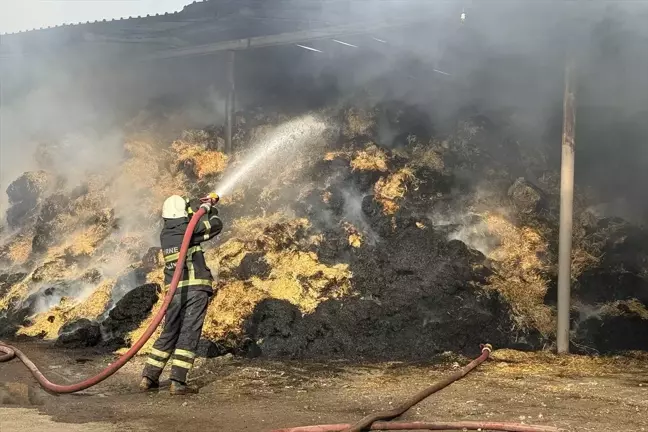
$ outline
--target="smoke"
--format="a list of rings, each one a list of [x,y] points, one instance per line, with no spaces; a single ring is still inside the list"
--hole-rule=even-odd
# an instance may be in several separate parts
[[[454,129],[458,113],[469,106],[476,113],[499,113],[528,146],[547,148],[554,169],[558,167],[564,71],[568,57],[578,63],[577,181],[594,187],[605,214],[645,219],[648,213],[645,195],[648,130],[648,29],[648,5],[644,2],[531,2],[494,1],[482,2],[396,1],[350,1],[322,2],[308,8],[299,0],[265,8],[263,13],[284,19],[274,23],[276,33],[296,30],[295,21],[307,21],[321,26],[334,25],[343,17],[351,21],[392,21],[403,19],[426,22],[370,33],[309,42],[320,53],[291,45],[237,54],[237,108],[242,109],[257,105],[276,106],[301,112],[331,104],[357,103],[361,94],[365,104],[396,100],[415,106],[428,115],[436,131]],[[3,60],[0,79],[0,213],[3,218],[7,207],[6,187],[21,173],[38,168],[39,145],[46,144],[52,149],[51,169],[73,188],[94,172],[110,177],[123,164],[127,124],[143,111],[171,130],[223,123],[226,67],[223,55],[150,63],[132,61],[143,51],[120,44],[104,44],[97,51],[78,54],[62,49],[57,54]],[[299,142],[314,140],[323,127],[314,119],[302,118],[282,126],[257,142],[246,159],[229,171],[215,191],[228,195],[242,182],[254,182],[260,166],[280,172],[290,164]],[[156,244],[155,227],[144,227],[137,210],[141,188],[134,184],[117,189],[106,207],[115,207],[121,229],[112,235],[118,239],[133,233],[148,232],[145,244]],[[447,215],[434,215],[433,225],[457,226],[450,235],[487,254],[492,245],[481,236],[482,228],[470,213],[462,209]],[[343,190],[343,217],[365,232],[371,233],[362,214],[360,194],[351,188]],[[397,136],[392,128],[380,123],[380,145],[389,146]],[[102,267],[104,273],[115,276],[128,260],[121,258]],[[22,46],[17,36],[1,42],[20,53]],[[610,204],[621,192],[628,197],[623,208]],[[47,34],[53,47],[65,32]],[[463,25],[459,18],[464,5],[468,17]],[[248,5],[248,15],[256,13],[254,5]]]
[[[648,102],[648,5],[644,2],[522,2],[500,1],[478,2],[399,2],[365,1],[361,2],[330,2],[300,15],[296,6],[290,13],[304,19],[327,21],[343,14],[351,20],[358,18],[381,20],[399,17],[429,21],[429,26],[411,26],[407,29],[391,29],[369,34],[336,38],[352,46],[321,40],[305,44],[322,52],[314,52],[290,47],[291,76],[304,76],[312,91],[304,93],[304,98],[312,98],[326,88],[329,99],[334,92],[342,103],[357,97],[359,88],[365,89],[373,101],[400,100],[419,107],[431,117],[438,132],[453,128],[458,110],[473,106],[476,113],[498,114],[521,140],[521,146],[542,147],[550,157],[552,170],[559,166],[564,72],[568,58],[576,61],[578,89],[576,182],[595,188],[602,203],[614,200],[620,189],[631,197],[631,213],[641,218],[648,216],[648,207],[642,198],[645,194],[647,152],[648,128],[645,121]],[[467,16],[465,23],[460,23],[459,16],[465,6]],[[386,129],[383,140],[387,143],[393,138]],[[290,79],[291,85],[300,80]]]
[[[92,293],[95,287],[90,284],[79,282],[68,282],[61,281],[51,284],[44,284],[34,288],[32,292],[26,300],[22,307],[29,310],[31,315],[36,315],[40,313],[48,311],[53,307],[59,305],[64,298],[73,299],[76,301],[83,301]]]
[[[343,216],[342,219],[349,222],[365,234],[366,240],[368,244],[373,245],[380,239],[378,234],[371,227],[362,210],[362,205],[363,195],[357,190],[353,188],[346,188],[341,190],[344,202],[342,211]]]

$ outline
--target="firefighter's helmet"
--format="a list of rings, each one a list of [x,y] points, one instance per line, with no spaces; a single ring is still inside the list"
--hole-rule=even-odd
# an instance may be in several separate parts
[[[174,219],[179,218],[188,217],[187,206],[185,199],[178,195],[172,195],[166,199],[163,205],[162,212],[162,217],[165,219]]]

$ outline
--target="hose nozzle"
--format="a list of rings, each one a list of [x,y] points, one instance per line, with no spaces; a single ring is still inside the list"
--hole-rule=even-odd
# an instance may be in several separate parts
[[[220,199],[219,195],[213,192],[208,195],[200,200],[202,204],[201,203],[201,207],[204,207],[206,211],[209,211]]]

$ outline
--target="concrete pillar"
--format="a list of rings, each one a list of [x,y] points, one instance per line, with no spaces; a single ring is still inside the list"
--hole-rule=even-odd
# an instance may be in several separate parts
[[[576,123],[575,74],[575,67],[573,62],[569,62],[566,68],[565,76],[563,132],[562,137],[561,182],[561,191],[559,245],[558,290],[557,349],[559,354],[569,354],[570,314],[571,255],[572,249],[574,176],[575,127]]]

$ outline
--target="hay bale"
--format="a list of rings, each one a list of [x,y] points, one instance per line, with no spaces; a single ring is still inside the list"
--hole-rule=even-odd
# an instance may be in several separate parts
[[[100,327],[98,323],[85,319],[80,319],[75,321],[67,323],[60,328],[58,333],[58,337],[55,344],[57,346],[71,348],[78,348],[91,347],[97,345],[101,339]]]
[[[122,319],[129,316],[139,316],[138,310],[145,311],[149,311],[152,306],[151,302],[155,303],[157,299],[156,290],[159,286],[156,288],[155,284],[146,284],[147,275],[145,270],[141,268],[136,268],[121,275],[117,280],[112,290],[112,297],[117,302],[114,309],[111,310],[114,319]],[[139,303],[136,305],[131,305],[132,300]]]
[[[108,280],[97,286],[88,296],[87,294],[91,287],[87,286],[84,281],[60,281],[44,287],[37,292],[31,295],[22,303],[21,307],[26,314],[31,314],[39,310],[44,310],[19,329],[18,334],[35,337],[43,337],[49,339],[54,339],[58,337],[61,327],[66,324],[83,318],[93,320],[97,318],[105,311],[110,297],[109,293],[112,286],[112,281]]]
[[[182,141],[176,141],[172,144],[172,148],[177,156],[177,161],[178,165],[186,174],[199,180],[209,176],[218,174],[224,171],[228,163],[228,156],[221,152],[217,151],[208,150],[199,145],[192,144]]]
[[[252,285],[247,285],[241,281],[232,281],[234,282],[221,283],[214,299],[210,304],[207,313],[203,329],[203,337],[212,340],[220,340],[231,334],[238,335],[242,334],[242,329],[244,321],[252,312],[257,304],[269,295]]]
[[[70,212],[70,207],[71,203],[69,197],[61,193],[57,193],[46,198],[43,202],[38,219],[38,224],[46,224],[53,221],[58,215]]]
[[[198,347],[196,351],[197,356],[201,358],[214,358],[222,356],[228,353],[228,349],[222,344],[214,342],[210,340],[202,339],[199,342]]]
[[[388,171],[387,156],[383,150],[374,145],[371,145],[364,150],[355,152],[353,159],[350,161],[350,165],[353,171],[373,171],[386,172]]]
[[[353,271],[350,289],[336,296],[336,289],[325,285],[326,279],[333,281],[335,277],[323,277],[302,269],[304,257],[294,261],[293,267],[306,277],[298,280],[305,287],[298,298],[292,297],[286,277],[283,295],[277,291],[269,291],[269,298],[259,303],[246,323],[250,338],[257,340],[264,354],[272,357],[331,358],[416,359],[426,358],[440,351],[476,349],[481,340],[491,340],[500,345],[508,337],[502,329],[510,329],[506,303],[498,294],[488,295],[473,285],[483,277],[483,256],[456,242],[450,243],[432,230],[422,230],[413,223],[386,235],[383,242],[387,247],[366,245],[354,251],[348,269]],[[317,302],[309,303],[310,292],[321,294]],[[344,284],[339,278],[332,286]],[[269,284],[260,286],[278,289]],[[312,283],[319,280],[321,285]]]
[[[416,179],[412,170],[406,167],[386,177],[381,177],[375,185],[374,190],[375,199],[382,204],[384,214],[393,215],[400,208],[398,201],[405,196],[409,185],[413,183]]]
[[[619,301],[602,305],[597,310],[589,312],[588,317],[577,323],[575,330],[575,351],[588,353],[595,352],[604,354],[635,350],[642,351],[648,350],[648,310],[644,303],[634,300]]]
[[[266,260],[263,253],[255,252],[257,253],[246,253],[238,267],[236,268],[235,273],[238,278],[242,280],[250,279],[253,277],[257,277],[263,279],[267,278],[270,274],[272,268],[271,267]]]
[[[119,344],[124,344],[130,333],[139,328],[157,303],[161,289],[160,285],[151,283],[147,283],[136,288],[125,294],[110,311],[107,318],[101,323],[101,330],[105,337],[107,342],[113,342]]]
[[[343,137],[349,140],[362,137],[367,137],[372,135],[376,125],[375,113],[367,110],[351,107],[344,112],[343,124],[341,132]]]
[[[19,273],[6,273],[0,274],[0,298],[4,297],[13,287],[16,284],[23,280],[27,275],[27,273],[17,272]]]
[[[22,202],[36,203],[45,190],[50,177],[45,171],[35,171],[31,172],[26,172],[10,184],[6,191],[9,199],[9,203],[13,205]]]
[[[152,271],[162,265],[164,261],[163,262],[162,249],[159,247],[151,247],[147,251],[142,258],[142,267],[147,273]]]
[[[517,210],[522,213],[527,214],[535,213],[541,210],[546,205],[547,199],[543,191],[523,178],[518,178],[508,190],[508,195]]]
[[[31,254],[32,250],[32,239],[30,234],[26,234],[24,235],[18,235],[4,248],[6,252],[6,256],[12,264],[22,264],[26,262],[29,258]]]
[[[59,278],[64,275],[68,267],[63,259],[57,259],[46,262],[39,267],[34,270],[31,277],[34,282],[41,282],[49,280],[54,280]]]
[[[513,314],[520,329],[537,329],[546,336],[552,334],[555,328],[553,315],[551,311],[544,303],[549,283],[546,275],[548,266],[543,257],[547,255],[548,247],[547,240],[542,237],[538,231],[530,227],[518,227],[513,224],[504,216],[493,213],[485,213],[482,217],[485,234],[499,239],[499,244],[487,252],[488,258],[492,260],[492,264],[496,274],[489,278],[490,288],[498,291],[509,301],[513,309]]]
[[[10,206],[7,211],[6,216],[7,222],[10,227],[18,227],[26,217],[33,216],[33,212],[37,207],[39,202],[46,190],[51,178],[45,171],[36,171],[34,172],[26,172],[10,184],[6,191],[9,199]]]

